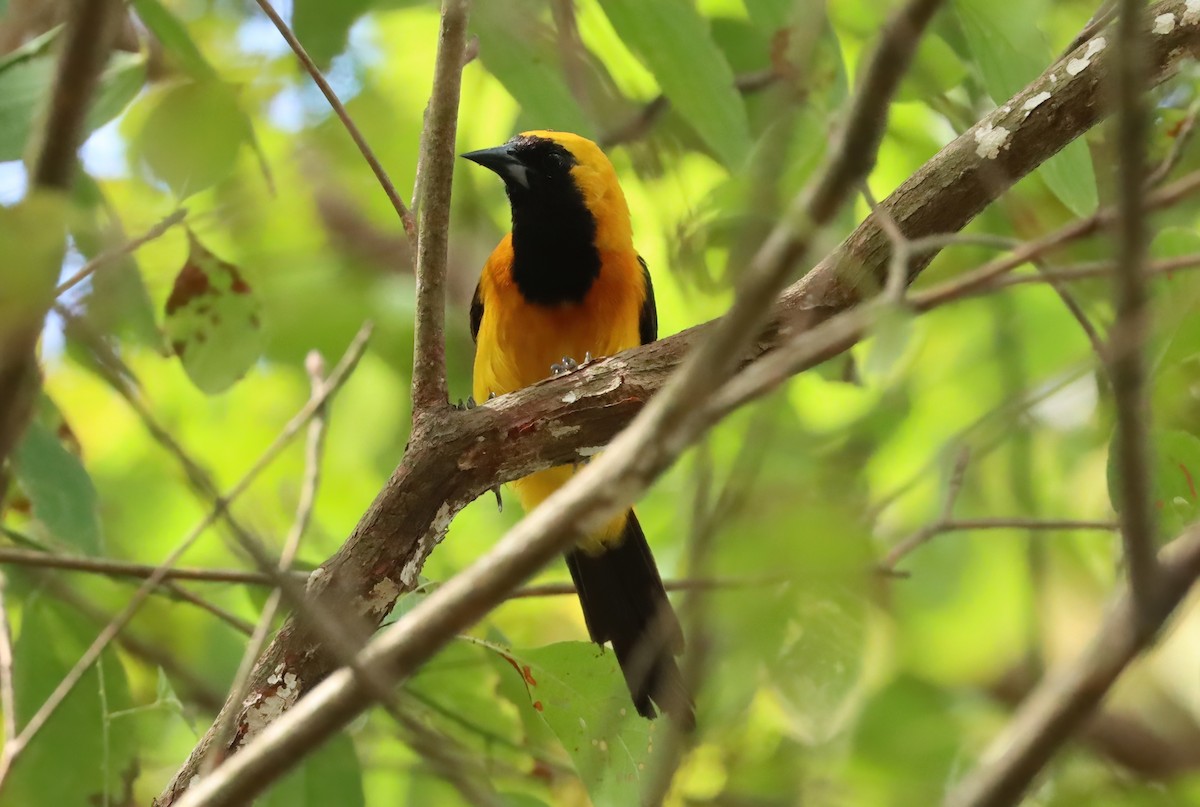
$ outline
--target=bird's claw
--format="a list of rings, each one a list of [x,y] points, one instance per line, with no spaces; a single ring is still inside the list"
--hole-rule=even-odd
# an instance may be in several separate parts
[[[563,356],[560,362],[552,364],[550,369],[554,377],[573,371],[579,367],[578,361],[568,356]]]
[[[503,503],[500,486],[496,485],[491,489],[495,496],[498,509],[498,512],[503,512]]]
[[[464,403],[461,398],[455,408],[461,411],[468,411],[478,406],[472,395],[468,397]]]

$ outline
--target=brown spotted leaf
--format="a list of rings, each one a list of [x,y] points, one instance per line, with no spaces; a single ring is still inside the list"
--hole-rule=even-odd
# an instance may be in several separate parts
[[[165,326],[168,339],[190,379],[205,393],[214,394],[224,391],[244,375],[260,356],[262,343],[259,302],[237,267],[214,256],[189,230],[189,253],[185,264],[177,276],[165,309]]]

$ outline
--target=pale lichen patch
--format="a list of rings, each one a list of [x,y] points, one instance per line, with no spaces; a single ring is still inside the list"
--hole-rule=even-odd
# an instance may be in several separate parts
[[[564,404],[572,404],[577,401],[579,397],[576,391],[572,390],[562,397],[561,400]]]
[[[1174,14],[1170,13],[1165,13],[1155,17],[1152,32],[1157,35],[1164,35],[1169,34],[1174,30],[1176,22]]]
[[[1186,25],[1195,24],[1200,21],[1200,0],[1187,0],[1184,12],[1181,18],[1181,24]]]
[[[253,693],[244,703],[245,709],[242,730],[238,739],[238,747],[244,746],[248,741],[277,719],[298,700],[300,693],[300,681],[294,673],[285,670],[284,665],[279,664],[267,681],[273,687],[270,693]]]
[[[1024,104],[1022,108],[1024,111],[1029,112],[1035,109],[1046,101],[1052,97],[1050,92],[1043,91],[1029,98]]]
[[[587,447],[581,447],[577,449],[578,456],[589,458],[594,456],[601,452],[604,448],[604,446],[591,446]]]
[[[1091,64],[1091,60],[1098,54],[1105,49],[1107,42],[1104,36],[1098,36],[1089,41],[1088,45],[1082,57],[1070,59],[1067,64],[1066,70],[1069,75],[1075,76],[1082,72]],[[1200,0],[1195,1],[1200,4]]]
[[[989,159],[996,159],[1002,149],[1007,147],[1010,133],[1006,127],[995,127],[988,121],[976,129],[974,136],[977,146],[976,153],[980,158]]]
[[[580,431],[581,427],[577,425],[570,425],[566,426],[549,426],[549,433],[555,438],[563,438],[574,434]]]
[[[377,613],[389,609],[402,592],[401,588],[390,578],[383,578],[373,586],[367,598],[366,607],[369,611]]]

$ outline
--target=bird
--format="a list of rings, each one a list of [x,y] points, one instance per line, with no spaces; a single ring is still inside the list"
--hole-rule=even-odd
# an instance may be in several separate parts
[[[473,398],[483,401],[577,368],[579,358],[585,362],[656,340],[659,323],[649,268],[634,247],[630,212],[613,165],[598,145],[583,136],[559,130],[524,131],[500,146],[470,152],[460,156],[492,171],[503,180],[511,211],[512,226],[485,262],[470,308],[470,331],[476,346],[473,369]],[[684,638],[679,620],[672,609],[648,542],[633,509],[628,509],[564,553],[591,640],[600,645],[611,642],[637,712],[648,719],[658,715],[655,706],[686,731],[695,726],[695,707],[675,658],[683,652]],[[578,467],[567,465],[540,471],[511,483],[527,513],[569,480]]]

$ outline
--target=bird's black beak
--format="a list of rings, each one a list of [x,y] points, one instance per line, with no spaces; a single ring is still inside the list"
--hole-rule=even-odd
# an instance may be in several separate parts
[[[508,184],[515,184],[527,189],[529,188],[529,169],[512,152],[510,146],[500,146],[492,148],[483,149],[462,154],[463,158],[470,160],[491,170],[497,174]]]

